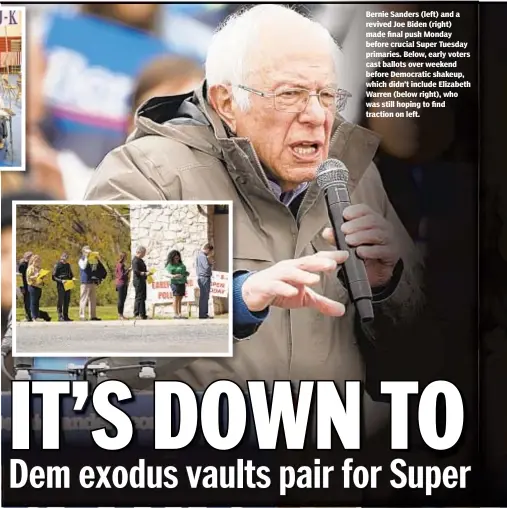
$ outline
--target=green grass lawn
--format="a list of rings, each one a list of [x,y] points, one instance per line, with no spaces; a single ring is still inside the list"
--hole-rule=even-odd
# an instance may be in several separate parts
[[[97,307],[97,316],[103,320],[117,320],[118,317],[116,304]],[[24,307],[18,302],[16,310],[16,320],[19,322],[25,319]],[[58,317],[56,307],[41,307],[41,309],[49,313],[53,321],[57,321]],[[79,307],[69,307],[69,317],[74,320],[79,320]],[[225,319],[228,317],[227,313],[216,317],[221,319]],[[193,313],[191,319],[197,319],[197,313]],[[172,319],[169,317],[157,317],[157,319]],[[187,309],[182,309],[185,314]]]
[[[97,307],[97,316],[103,320],[117,320],[118,313],[115,305],[110,305],[104,306]],[[41,309],[47,312],[55,322],[58,318],[56,307],[41,307]],[[16,310],[16,320],[21,321],[25,319],[25,315],[24,308],[18,303]],[[69,307],[69,317],[74,320],[79,320],[79,307]]]

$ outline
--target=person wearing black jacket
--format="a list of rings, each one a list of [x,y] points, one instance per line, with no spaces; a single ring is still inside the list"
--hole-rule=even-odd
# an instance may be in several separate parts
[[[2,392],[7,392],[11,391],[11,380],[10,373],[13,373],[14,365],[12,354],[12,313],[16,311],[12,307],[13,303],[12,298],[12,277],[14,274],[12,268],[13,233],[12,229],[13,207],[12,205],[14,201],[45,201],[54,199],[46,194],[27,189],[22,189],[18,191],[3,193],[1,197],[1,211],[0,215],[1,223],[1,266],[2,270],[1,285],[0,331],[2,339],[1,352],[3,358],[5,369],[2,370],[1,381]]]
[[[68,262],[68,254],[63,252],[59,261],[54,267],[52,277],[57,285],[58,299],[57,303],[58,321],[72,321],[68,314],[70,301],[71,291],[64,288],[64,281],[71,280],[74,278],[71,266]]]
[[[117,310],[118,308],[118,319],[122,320],[126,319],[124,316],[124,311],[125,301],[127,296],[129,281],[129,274],[132,267],[126,268],[125,263],[127,256],[126,252],[122,252],[118,258],[115,270],[115,278],[116,288],[118,295]]]
[[[134,317],[139,317],[142,319],[147,319],[146,309],[147,287],[146,282],[148,274],[146,265],[143,259],[146,254],[146,248],[140,245],[136,250],[136,254],[132,261],[133,281],[135,292]]]
[[[32,320],[30,308],[30,295],[28,289],[28,284],[26,276],[26,273],[28,266],[29,261],[32,255],[32,252],[26,252],[20,262],[18,266],[18,271],[22,277],[22,285],[20,288],[23,298],[25,313],[25,320],[31,322]]]

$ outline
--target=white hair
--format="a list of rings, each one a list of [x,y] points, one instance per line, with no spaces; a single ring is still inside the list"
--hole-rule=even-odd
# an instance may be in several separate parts
[[[228,17],[214,35],[208,51],[205,66],[206,81],[209,87],[216,85],[233,85],[233,95],[236,102],[241,109],[246,110],[249,106],[249,93],[235,86],[239,84],[247,85],[250,74],[253,70],[249,68],[248,62],[250,55],[262,33],[263,25],[274,18],[280,26],[286,26],[291,23],[297,22],[301,24],[306,24],[313,33],[320,35],[329,46],[331,55],[335,65],[335,73],[338,68],[341,55],[341,49],[325,27],[309,18],[304,16],[289,8],[274,4],[262,4],[236,13]]]
[[[137,246],[136,250],[136,254],[140,254],[144,252],[146,252],[146,248],[144,246],[140,245],[138,246]]]

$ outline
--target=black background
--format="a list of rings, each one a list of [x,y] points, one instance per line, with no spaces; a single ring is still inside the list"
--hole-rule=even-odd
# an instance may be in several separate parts
[[[507,16],[507,3],[482,3],[480,7],[481,56],[480,61],[481,85],[480,93],[481,101],[481,227],[480,252],[481,368],[480,440],[482,465],[482,491],[480,497],[482,503],[497,506],[505,506],[507,502],[507,306],[507,266],[505,229],[507,225],[507,174],[505,150],[507,137],[507,104],[505,97],[507,86],[507,33],[505,27]]]

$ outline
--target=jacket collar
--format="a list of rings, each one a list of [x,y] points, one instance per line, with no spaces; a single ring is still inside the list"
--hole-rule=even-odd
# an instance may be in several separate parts
[[[136,120],[137,130],[129,137],[129,141],[147,135],[157,135],[175,139],[189,146],[223,160],[231,179],[245,199],[253,193],[265,199],[275,199],[265,172],[248,138],[237,137],[229,134],[225,125],[206,99],[208,85],[204,82],[192,93],[177,96],[154,98],[143,104],[137,111]],[[368,130],[348,122],[342,116],[337,116],[333,125],[329,157],[341,160],[349,170],[348,192],[352,193],[371,162],[379,144],[379,136]],[[314,180],[308,186],[302,208],[302,213],[317,200],[320,191]]]

